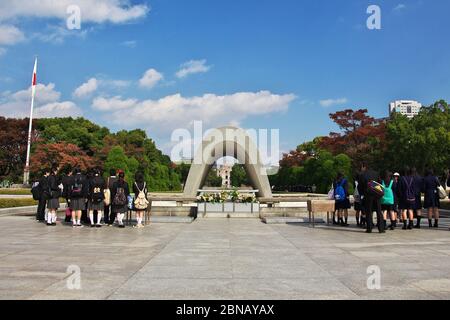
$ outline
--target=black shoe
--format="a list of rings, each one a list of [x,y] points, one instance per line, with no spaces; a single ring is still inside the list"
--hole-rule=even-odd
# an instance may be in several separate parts
[[[93,224],[91,224],[90,227],[93,228],[96,226]]]
[[[404,223],[403,224],[402,230],[407,230],[407,225],[408,224]]]
[[[372,229],[368,229],[367,228],[366,233],[372,233]]]
[[[47,221],[46,225],[48,226],[52,226],[52,223],[48,223]]]
[[[412,230],[414,225],[413,224],[412,220],[408,225],[407,229],[410,230]]]
[[[126,225],[123,224],[119,225],[119,228],[125,228],[125,226]]]
[[[438,228],[438,226],[439,228],[438,223],[435,223],[433,227],[436,228]]]
[[[56,222],[51,224],[53,225],[51,226],[56,226]]]
[[[103,226],[99,224],[98,225],[97,223],[96,228],[101,228]]]
[[[387,232],[383,229],[379,229],[379,233],[382,234],[382,233],[386,233]]]

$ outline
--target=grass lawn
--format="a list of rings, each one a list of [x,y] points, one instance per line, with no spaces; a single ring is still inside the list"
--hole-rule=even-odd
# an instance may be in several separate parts
[[[0,195],[31,195],[31,190],[29,189],[19,189],[5,188],[1,188],[0,191]]]
[[[37,205],[37,201],[36,201],[32,199],[25,199],[5,198],[1,198],[0,201],[0,208],[10,208],[17,207],[30,206]]]

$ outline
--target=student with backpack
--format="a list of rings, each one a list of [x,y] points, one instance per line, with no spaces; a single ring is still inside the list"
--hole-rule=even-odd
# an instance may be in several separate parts
[[[109,174],[110,174],[107,180],[106,185],[105,193],[105,197],[104,204],[105,202],[104,215],[104,222],[109,225],[107,226],[112,226],[114,223],[115,219],[115,215],[112,210],[112,203],[111,192],[113,185],[117,180],[116,174],[116,170],[112,168],[111,167]]]
[[[48,211],[47,218],[47,226],[55,226],[57,219],[57,211],[59,208],[59,198],[61,195],[61,190],[59,186],[60,180],[57,174],[58,169],[56,165],[53,165],[51,169],[50,174],[48,178],[48,194],[47,207]]]
[[[354,203],[355,217],[357,222],[357,226],[360,227],[365,227],[366,224],[364,210],[362,203],[363,200],[358,190],[358,180],[357,182],[358,177],[356,175],[355,179],[354,184],[355,185],[353,198],[354,196]]]
[[[147,185],[144,180],[144,176],[141,172],[137,172],[135,176],[135,182],[133,185],[133,192],[135,196],[133,201],[134,207],[136,214],[137,223],[136,228],[141,228],[145,226],[142,223],[145,211],[147,210],[149,202],[147,197],[148,191]]]
[[[112,210],[115,215],[119,225],[119,228],[125,228],[123,221],[124,216],[128,209],[128,197],[130,194],[128,183],[125,180],[125,175],[123,171],[119,171],[119,177],[117,181],[113,185],[111,192],[112,206]]]
[[[73,227],[82,227],[81,222],[82,211],[86,209],[86,203],[87,189],[88,187],[86,178],[82,174],[80,168],[75,168],[72,176],[70,180],[69,191],[70,208],[72,211],[72,223]]]
[[[377,215],[377,222],[379,233],[385,233],[383,225],[383,218],[381,210],[381,199],[383,195],[379,192],[378,192],[376,187],[378,184],[379,178],[379,174],[373,170],[368,168],[367,164],[363,163],[361,166],[361,171],[358,178],[358,190],[359,194],[363,196],[363,204],[365,211],[367,227],[366,232],[368,233],[372,233],[373,227],[373,211],[376,211]]]
[[[392,189],[394,194],[394,208],[393,212],[394,216],[395,226],[396,228],[398,218],[399,216],[400,209],[399,208],[399,202],[400,190],[399,192],[400,186],[400,174],[396,172],[393,177],[393,185]]]
[[[386,231],[386,227],[387,229],[386,222],[389,214],[389,217],[391,222],[390,227],[389,225],[390,230],[395,230],[396,226],[396,219],[394,211],[394,201],[395,203],[393,185],[394,185],[394,181],[390,172],[386,171],[382,180],[382,185],[384,189],[384,195],[381,200],[381,204],[383,213],[383,226]]]
[[[418,174],[416,168],[411,168],[414,181],[416,193],[416,199],[414,209],[414,216],[416,217],[417,221],[416,226],[413,228],[420,229],[421,222],[422,216],[422,211],[423,207],[422,200],[421,194],[422,196],[424,182],[423,177]]]
[[[338,173],[336,181],[333,183],[334,191],[335,206],[335,210],[337,210],[338,216],[338,223],[342,226],[348,226],[348,210],[350,207],[349,195],[348,190],[348,184],[347,179],[345,179],[342,173]]]
[[[409,230],[413,229],[414,223],[414,210],[416,206],[416,193],[417,195],[416,186],[414,182],[413,170],[408,167],[406,167],[404,171],[406,175],[401,177],[400,187],[401,191],[402,214],[403,226],[402,230]]]
[[[93,169],[93,178],[89,181],[88,194],[88,206],[89,216],[91,227],[95,227],[100,228],[101,226],[101,218],[103,214],[104,208],[104,197],[105,183],[104,179],[100,175],[100,171],[97,169]],[[94,211],[97,211],[97,222],[95,225],[94,216]]]
[[[33,199],[38,201],[38,205],[36,215],[36,220],[39,222],[46,222],[45,212],[46,208],[47,198],[45,190],[48,190],[48,177],[50,174],[51,169],[44,169],[43,174],[39,181],[34,184],[31,190]]]
[[[423,187],[425,195],[424,203],[424,207],[428,212],[428,216],[429,228],[439,228],[439,217],[440,199],[438,191],[438,187],[441,185],[437,177],[432,173],[434,172],[430,169],[426,171],[426,175],[424,179],[424,187]],[[433,214],[435,219],[434,226],[432,222]]]
[[[69,202],[69,187],[71,179],[72,174],[73,174],[72,170],[70,166],[65,166],[63,170],[64,175],[62,176],[61,181],[63,188],[62,196],[66,201],[66,215],[65,220],[66,224],[71,222],[72,214],[72,210],[70,209]]]

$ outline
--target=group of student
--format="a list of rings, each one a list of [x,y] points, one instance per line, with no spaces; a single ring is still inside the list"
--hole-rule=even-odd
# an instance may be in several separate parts
[[[403,170],[402,174],[387,172],[381,175],[364,164],[362,164],[360,173],[355,178],[354,207],[358,227],[366,228],[366,232],[371,233],[374,227],[373,218],[373,213],[376,212],[377,218],[377,228],[380,233],[385,233],[387,229],[393,230],[397,229],[397,223],[403,223],[402,230],[421,229],[422,209],[427,210],[427,215],[429,228],[439,228],[439,220],[440,199],[446,196],[445,189],[450,187],[450,174],[443,185],[430,169],[426,170],[425,175],[421,176],[417,173],[416,169],[407,167]],[[328,196],[335,200],[335,210],[333,218],[333,225],[348,226],[348,211],[351,207],[349,192],[348,181],[343,174],[339,173]],[[386,225],[389,218],[390,226]],[[424,193],[424,201],[421,200]],[[414,226],[414,219],[417,220]]]
[[[144,213],[147,209],[149,202],[147,197],[148,191],[147,185],[141,172],[136,173],[132,190],[135,196],[131,196],[129,185],[125,180],[124,171],[111,169],[109,177],[105,180],[101,174],[100,169],[96,168],[90,170],[84,175],[79,168],[65,168],[60,174],[58,166],[54,165],[50,168],[45,169],[39,181],[33,185],[32,192],[35,199],[39,201],[36,216],[36,220],[43,222],[50,226],[55,226],[57,219],[57,211],[60,207],[60,198],[64,198],[66,202],[66,222],[71,223],[74,228],[83,227],[82,222],[98,228],[102,227],[102,215],[104,224],[110,226],[116,225],[120,228],[125,228],[124,217],[128,210],[136,211],[137,224],[133,227],[140,228],[144,227],[143,223]]]

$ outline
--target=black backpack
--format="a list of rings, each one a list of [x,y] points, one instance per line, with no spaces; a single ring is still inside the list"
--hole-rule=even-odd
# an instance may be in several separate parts
[[[36,182],[33,186],[31,190],[32,196],[33,196],[33,200],[40,200],[42,198],[43,192],[42,188],[39,182]]]
[[[72,198],[82,198],[83,194],[83,184],[82,177],[78,175],[74,177],[74,182],[71,187],[71,191],[70,194]]]
[[[113,201],[113,205],[121,207],[125,205],[127,205],[128,201],[126,195],[125,196],[125,191],[123,187],[118,187],[114,198]]]

